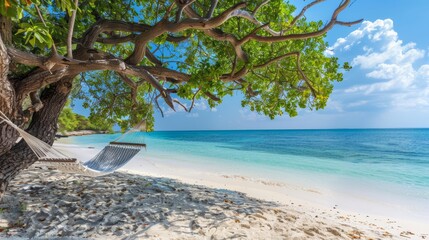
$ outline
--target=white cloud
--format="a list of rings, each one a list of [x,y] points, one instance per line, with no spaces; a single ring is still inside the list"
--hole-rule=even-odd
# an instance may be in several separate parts
[[[328,100],[327,107],[325,109],[329,111],[330,109],[330,111],[339,112],[344,112],[343,106],[341,102],[336,100],[334,100],[331,98],[329,99]]]
[[[356,107],[362,106],[368,104],[368,101],[366,100],[360,100],[362,101],[353,102],[348,104],[347,107],[351,108]]]
[[[194,104],[194,109],[197,110],[207,110],[208,106],[207,106],[206,102],[205,102],[201,100],[200,101],[196,101]]]
[[[421,77],[426,78],[428,81],[429,79],[429,64],[427,65],[423,65],[419,68],[418,73]]]
[[[263,115],[256,113],[258,112],[253,112],[246,108],[242,109],[240,109],[239,112],[242,119],[250,121],[254,121],[266,119],[266,118],[268,118]]]
[[[197,100],[199,101],[195,101],[194,105],[190,113],[186,112],[185,108],[189,109],[191,105],[191,102],[181,102],[183,106],[182,106],[176,102],[174,102],[174,106],[175,110],[172,109],[164,103],[163,105],[161,101],[161,108],[163,112],[165,117],[169,117],[178,113],[185,113],[187,118],[188,117],[194,118],[199,117],[199,112],[203,111],[207,111],[216,112],[217,110],[216,108],[210,109],[206,102],[202,100]],[[175,99],[179,101],[181,100],[179,99]]]
[[[370,96],[377,99],[378,103],[384,102],[383,106],[415,107],[429,105],[429,64],[419,66],[419,61],[429,63],[425,50],[417,48],[416,43],[404,43],[394,29],[394,25],[392,19],[378,20],[373,22],[364,21],[360,27],[344,38],[339,38],[329,51],[336,52],[350,51],[352,47],[357,48],[360,54],[352,59],[351,63],[354,68],[358,68],[362,70],[367,78],[365,81],[369,83],[352,86],[344,90],[344,93],[369,98]],[[369,104],[362,101],[356,101],[347,105],[349,107],[359,106],[361,104]]]

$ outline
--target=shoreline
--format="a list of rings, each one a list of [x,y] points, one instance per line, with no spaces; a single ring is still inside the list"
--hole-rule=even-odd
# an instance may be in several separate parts
[[[273,239],[295,238],[300,239],[316,238],[321,239],[367,239],[371,238],[404,239],[429,239],[427,227],[428,222],[424,219],[408,220],[410,216],[394,217],[384,215],[390,207],[380,207],[379,203],[373,203],[363,198],[352,201],[356,196],[345,197],[318,186],[310,186],[297,182],[289,182],[258,178],[237,174],[208,172],[176,161],[148,157],[144,154],[129,162],[120,172],[94,179],[43,169],[33,169],[25,172],[23,178],[16,179],[13,189],[8,193],[13,202],[21,201],[29,206],[32,212],[22,215],[20,219],[28,224],[23,228],[11,228],[8,232],[17,237],[53,237],[60,233],[66,236],[121,239],[125,236],[132,236],[153,239],[197,239],[233,237],[236,233],[245,238],[262,239],[268,236]],[[82,159],[89,159],[100,150],[89,147],[59,143],[55,143],[58,148]],[[64,208],[64,200],[67,207],[81,201],[86,202],[83,212],[77,216],[86,221],[82,230],[82,222],[76,221],[76,215]],[[380,210],[380,214],[374,214],[361,206],[357,207],[355,203],[371,204]],[[47,221],[41,222],[36,218],[42,215],[49,219],[49,231],[40,231],[36,228],[46,225]],[[111,224],[110,220],[114,214],[125,218],[117,224]],[[74,230],[68,233],[66,227],[61,227],[65,221]],[[112,203],[96,194],[98,193],[113,199]],[[162,219],[154,217],[164,213],[171,214]],[[135,224],[144,224],[142,229],[132,229]],[[178,206],[173,207],[167,204],[168,200],[174,201]],[[121,192],[126,190],[126,198],[121,198]],[[102,217],[93,212],[104,212]],[[342,203],[349,203],[353,208],[347,207]],[[133,206],[139,206],[139,210],[134,211]],[[141,209],[145,214],[137,214]],[[139,221],[139,216],[147,221]],[[148,203],[144,199],[152,199]],[[124,211],[129,213],[123,217]],[[96,217],[97,221],[89,220]],[[13,198],[18,195],[21,199]],[[60,213],[65,216],[59,218]],[[90,196],[96,199],[85,198]]]
[[[222,167],[210,165],[207,167],[203,167],[195,162],[181,157],[172,160],[169,156],[155,156],[147,151],[136,156],[119,171],[141,175],[176,179],[185,183],[202,185],[214,188],[224,188],[245,193],[252,197],[287,204],[292,200],[308,206],[314,206],[318,208],[327,210],[336,209],[355,215],[369,215],[381,219],[398,219],[407,225],[420,231],[427,231],[426,227],[429,223],[429,207],[425,198],[417,199],[409,197],[402,187],[395,189],[396,184],[386,184],[363,179],[358,182],[354,179],[348,179],[343,177],[331,176],[309,173],[305,175],[301,173],[289,172],[285,173],[287,177],[280,179],[273,177],[275,173],[266,175],[262,174],[256,175],[233,168],[226,170]],[[92,147],[84,148],[78,145],[57,144],[58,148],[73,155],[79,159],[89,159],[100,151]]]
[[[206,186],[185,183],[174,179],[126,173],[122,171],[113,174],[95,178],[85,177],[74,174],[65,174],[39,165],[25,171],[14,181],[1,206],[0,237],[25,238],[59,239],[72,237],[96,239],[212,239],[238,238],[245,239],[411,239],[427,239],[429,235],[409,229],[394,220],[382,220],[369,217],[353,215],[334,208],[329,210],[315,208],[293,200],[287,204],[253,198],[247,194],[222,188],[211,188]]]
[[[106,131],[92,130],[79,130],[75,131],[71,131],[62,133],[61,132],[57,132],[56,135],[57,138],[64,138],[76,136],[82,136],[98,134],[110,134]]]
[[[176,166],[165,172],[165,165],[149,168],[153,163],[144,165],[147,170],[139,170],[138,164],[131,162],[123,167],[121,172],[147,176],[174,179],[187,184],[194,184],[216,189],[226,189],[243,193],[250,197],[265,201],[269,201],[288,206],[299,206],[304,208],[308,211],[318,213],[327,212],[340,215],[346,215],[350,218],[354,218],[357,222],[370,222],[370,224],[381,225],[386,228],[391,227],[395,227],[391,223],[395,222],[402,228],[406,228],[413,232],[419,232],[423,234],[429,234],[428,226],[429,222],[429,217],[423,213],[416,216],[409,216],[410,211],[397,206],[388,205],[365,196],[344,196],[343,193],[334,192],[330,189],[304,185],[294,182],[290,182],[278,181],[265,178],[256,178],[248,176],[218,173],[210,173],[202,171],[197,171],[193,173],[189,173],[189,169]],[[162,173],[158,171],[162,167]]]

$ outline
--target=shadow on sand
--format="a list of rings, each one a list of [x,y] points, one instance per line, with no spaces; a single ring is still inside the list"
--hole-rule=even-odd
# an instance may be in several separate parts
[[[51,238],[71,239],[66,237],[89,238],[95,238],[106,237],[110,239],[167,238],[180,237],[187,238],[205,238],[217,236],[221,238],[236,238],[245,237],[245,230],[253,227],[250,220],[267,220],[264,214],[268,209],[281,212],[292,221],[297,218],[275,209],[279,206],[273,202],[263,201],[251,198],[242,193],[221,189],[212,189],[201,186],[186,184],[167,178],[159,178],[123,173],[117,173],[95,178],[84,177],[36,167],[21,173],[12,183],[1,206],[0,219],[2,223],[0,237]],[[238,225],[228,230],[231,224]]]

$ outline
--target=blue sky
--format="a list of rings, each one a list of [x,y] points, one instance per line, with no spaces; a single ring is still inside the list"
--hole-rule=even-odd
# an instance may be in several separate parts
[[[364,22],[352,27],[336,26],[328,35],[327,40],[333,48],[329,53],[338,57],[342,62],[347,61],[352,64],[353,69],[345,74],[343,82],[335,84],[334,91],[325,109],[316,112],[307,110],[301,110],[298,116],[293,118],[282,116],[273,120],[241,108],[240,103],[240,96],[225,98],[222,104],[214,109],[209,109],[205,102],[198,102],[193,112],[189,113],[168,111],[164,119],[157,113],[155,130],[248,129],[297,129],[342,128],[406,128],[429,127],[429,34],[427,25],[429,21],[429,0],[415,0],[411,1],[399,0],[355,0],[350,7],[341,14],[339,20],[350,21],[364,18]],[[319,19],[327,21],[334,8],[339,4],[340,0],[326,0],[326,2],[312,8],[306,15],[309,19]],[[290,0],[299,9],[310,2],[301,0]]]

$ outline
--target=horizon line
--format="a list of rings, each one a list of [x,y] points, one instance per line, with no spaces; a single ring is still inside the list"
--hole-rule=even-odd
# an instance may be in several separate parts
[[[429,130],[429,127],[393,127],[379,128],[373,127],[375,128],[301,128],[293,129],[295,128],[274,129],[222,129],[194,129],[184,130],[186,129],[178,130],[155,130],[152,132],[176,132],[197,131],[283,131],[299,131],[320,130]]]

